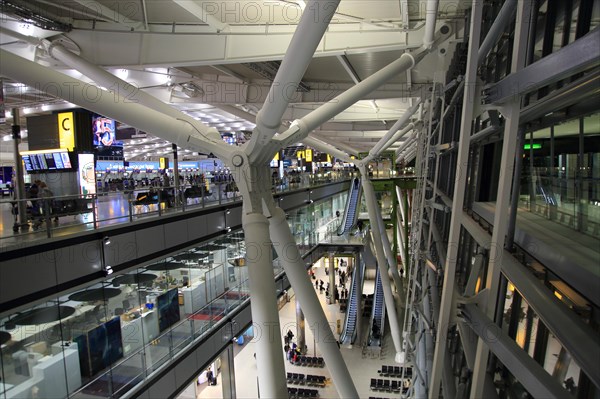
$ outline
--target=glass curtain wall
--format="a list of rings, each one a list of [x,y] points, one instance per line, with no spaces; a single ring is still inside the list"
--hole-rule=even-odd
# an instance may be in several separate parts
[[[585,117],[569,120],[551,127],[527,133],[525,138],[520,197],[520,207],[524,209],[594,237],[600,237],[600,114],[596,113]]]

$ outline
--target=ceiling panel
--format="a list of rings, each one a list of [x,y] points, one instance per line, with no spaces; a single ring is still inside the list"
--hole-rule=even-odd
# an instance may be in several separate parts
[[[400,51],[391,51],[389,52],[377,52],[361,54],[351,54],[347,56],[349,61],[361,80],[365,79],[374,73],[388,65],[399,58],[404,53]],[[406,72],[398,75],[388,83],[406,83]]]
[[[353,81],[341,64],[337,57],[321,57],[317,58],[314,58],[310,63],[304,76],[304,81],[315,82],[351,83],[353,83]]]

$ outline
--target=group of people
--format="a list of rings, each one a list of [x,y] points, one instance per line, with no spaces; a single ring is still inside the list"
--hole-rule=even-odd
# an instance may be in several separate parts
[[[44,220],[44,212],[51,212],[53,193],[44,181],[36,179],[29,187],[26,193],[27,203],[27,211],[31,219],[34,230],[35,229],[39,228]],[[17,202],[13,202],[13,213],[16,217],[18,210]],[[54,217],[54,221],[58,221],[58,217]]]
[[[302,355],[301,349],[293,341],[294,333],[289,329],[287,333],[284,337],[284,351],[286,355],[286,359],[292,364],[297,363],[298,357]]]
[[[337,270],[339,281],[339,287],[333,287],[332,291],[329,283],[325,284],[321,279],[315,281],[315,289],[321,293],[325,292],[325,296],[328,297],[331,293],[334,298],[334,303],[339,301],[341,299],[348,299],[348,289],[346,288],[346,284],[348,280],[351,276],[351,269],[347,262],[343,259],[337,260],[336,258],[336,266],[340,265]],[[345,266],[347,266],[347,271],[340,268]],[[328,275],[328,268],[325,268],[326,275]]]

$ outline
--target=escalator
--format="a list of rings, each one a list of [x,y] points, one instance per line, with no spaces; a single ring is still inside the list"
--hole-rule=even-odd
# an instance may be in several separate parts
[[[363,280],[364,276],[365,264],[361,256],[360,265],[353,271],[352,276],[349,294],[348,294],[346,315],[343,330],[340,336],[340,344],[349,345],[353,344],[358,334],[357,324],[359,320]]]
[[[384,336],[385,310],[385,306],[383,290],[379,268],[377,268],[374,295],[373,310],[370,319],[370,331],[367,346],[374,347],[381,347],[382,341],[382,337]]]
[[[349,233],[352,228],[356,223],[358,218],[358,206],[360,202],[360,197],[362,192],[362,188],[359,178],[354,178],[351,184],[348,197],[345,208],[344,216],[341,224],[338,229],[338,235],[343,235]]]

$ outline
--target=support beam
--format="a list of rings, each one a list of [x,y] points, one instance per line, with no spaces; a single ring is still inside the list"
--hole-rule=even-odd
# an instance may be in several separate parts
[[[396,121],[396,122],[388,131],[377,143],[369,153],[369,154],[365,161],[368,162],[379,155],[383,151],[384,151],[395,142],[400,139],[403,135],[407,133],[410,129],[403,128],[411,116],[413,116],[418,109],[422,99],[419,98],[410,109],[408,109],[402,117]],[[395,134],[402,128],[401,134]]]
[[[51,57],[78,71],[93,80],[97,85],[111,89],[115,96],[125,97],[128,102],[141,104],[153,110],[169,116],[175,119],[185,121],[199,131],[205,136],[213,135],[210,140],[216,145],[221,145],[220,140],[216,141],[215,129],[211,129],[195,119],[181,112],[151,95],[143,91],[92,63],[80,56],[70,51],[62,45],[57,42],[51,42],[45,39],[41,41]],[[71,86],[78,87],[73,82]]]
[[[78,3],[84,7],[92,11],[92,18],[101,19],[115,23],[120,24],[132,29],[140,29],[143,25],[141,22],[132,20],[118,12],[118,9],[114,10],[102,4],[95,0],[73,0]]]
[[[484,101],[489,104],[499,104],[504,103],[517,96],[523,95],[587,69],[598,66],[600,62],[600,50],[598,46],[600,39],[600,26],[579,39],[515,73],[512,73],[499,82],[484,90]]]
[[[361,175],[361,180],[364,195],[367,205],[370,223],[372,227],[371,231],[373,235],[373,242],[375,249],[378,267],[379,267],[385,302],[392,340],[394,345],[396,362],[400,360],[402,347],[399,322],[394,298],[388,273],[387,261],[385,257],[381,236],[378,227],[378,221],[376,215],[376,208],[378,205],[372,183],[368,177],[365,165],[361,163],[358,165]]]
[[[221,378],[222,392],[223,398],[236,399],[237,397],[236,391],[235,374],[234,350],[232,344],[229,344],[220,355],[221,363]]]
[[[501,269],[509,217],[508,211],[510,203],[510,194],[513,177],[516,146],[519,127],[519,121],[521,98],[517,97],[511,101],[501,110],[506,120],[504,128],[504,135],[502,145],[502,152],[498,187],[489,260],[486,275],[486,282],[485,287],[490,291],[485,306],[482,310],[489,318],[493,320],[497,303]],[[516,26],[513,45],[512,64],[512,72],[517,73],[525,66],[530,22],[532,16],[533,0],[521,0],[518,5],[517,16],[517,21],[521,21]],[[471,395],[475,397],[480,397],[484,394],[484,390],[489,354],[489,350],[481,338],[478,343],[472,381]]]
[[[281,122],[282,117],[287,108],[290,97],[287,93],[296,91],[297,87],[307,68],[321,40],[338,5],[340,0],[330,0],[324,1],[310,0],[301,18],[272,84],[267,98],[257,116],[255,129],[249,143],[245,147],[244,151],[249,155],[251,162],[264,157],[272,157],[272,153],[268,154],[263,149],[274,135]]]
[[[291,232],[283,210],[276,208],[271,215],[270,224],[270,236],[274,247],[278,254],[288,278],[294,290],[297,299],[302,305],[304,313],[328,368],[340,397],[347,398],[355,398],[359,397],[347,367],[342,357],[332,330],[306,271],[306,267],[295,244],[295,240]]]
[[[212,28],[213,28],[216,33],[219,33],[229,28],[228,24],[224,23],[218,19],[211,13],[207,12],[200,3],[194,0],[172,0],[173,2],[181,7],[197,18],[204,22]]]
[[[426,48],[431,48],[434,42],[434,35],[436,24],[438,8],[439,0],[427,0],[426,7],[425,33],[423,37],[423,46]]]
[[[185,121],[184,117],[176,118],[157,112],[153,112],[147,107],[96,87],[34,63],[4,50],[0,48],[0,68],[5,76],[33,87],[38,87],[43,91],[56,96],[58,90],[58,97],[82,107],[154,134],[183,148],[201,152],[212,152],[216,154],[222,154],[222,149],[227,146],[216,141],[217,136],[221,142],[219,132],[213,128],[207,128],[199,122],[192,123]]]
[[[524,387],[528,393],[537,398],[554,398],[559,399],[572,397],[564,388],[560,383],[547,372],[532,358],[518,346],[516,342],[503,333],[501,329],[474,304],[466,304],[462,311],[464,315],[465,321],[471,328],[498,358],[511,372]],[[483,396],[469,396],[478,398]]]
[[[353,81],[356,84],[360,83],[361,79],[360,78],[352,66],[346,55],[337,55],[337,58],[341,64]],[[375,101],[376,100],[371,100],[370,103],[375,112],[379,112],[379,109]]]
[[[246,241],[246,260],[249,271],[248,276],[251,299],[252,318],[255,331],[260,331],[262,337],[256,340],[256,360],[258,372],[258,381],[260,397],[265,398],[280,398],[287,397],[287,387],[283,354],[283,349],[280,336],[281,331],[278,310],[275,298],[275,284],[273,276],[271,244],[269,234],[269,221],[264,215],[255,213],[243,214],[242,222]]]
[[[478,60],[478,65],[481,65],[506,28],[508,24],[512,21],[517,8],[517,0],[506,0],[489,30],[484,40],[479,49]]]
[[[532,307],[548,329],[552,332],[571,355],[576,362],[596,386],[600,388],[600,370],[597,366],[597,360],[600,356],[600,343],[597,338],[597,334],[587,325],[568,307],[554,296],[548,288],[532,274],[524,268],[514,256],[505,250],[502,257],[502,270],[508,279],[524,297],[528,304]]]
[[[477,57],[479,46],[481,27],[483,3],[477,0],[473,0],[471,10],[471,23],[469,35],[469,43],[467,59],[467,69],[465,79],[466,92],[463,98],[463,105],[461,119],[461,129],[457,160],[457,170],[454,187],[452,210],[452,215],[448,243],[459,243],[460,237],[462,212],[463,208],[467,175],[464,166],[468,164],[469,151],[469,137],[471,133],[471,124],[474,112],[474,102],[477,79]],[[451,245],[448,249],[444,270],[443,290],[441,296],[440,317],[437,324],[438,328],[429,395],[430,399],[437,399],[439,395],[443,367],[447,350],[447,330],[449,326],[450,316],[454,311],[452,307],[455,282],[456,268],[458,256],[458,245]]]

